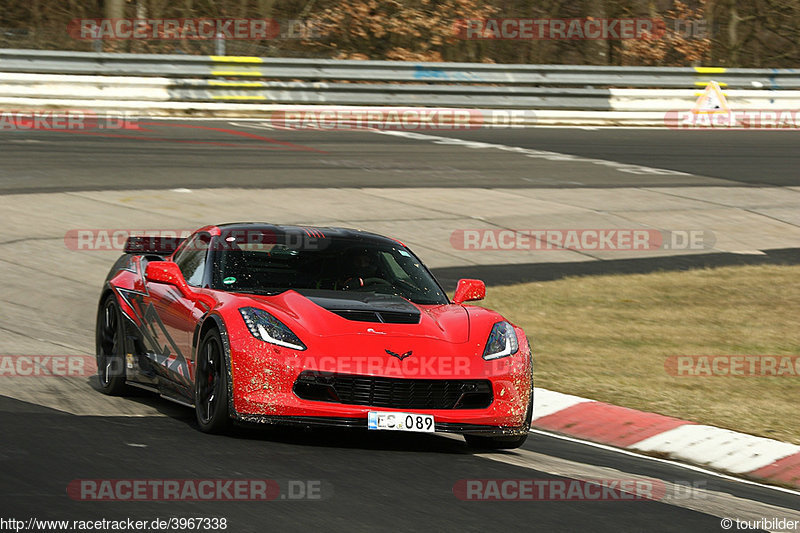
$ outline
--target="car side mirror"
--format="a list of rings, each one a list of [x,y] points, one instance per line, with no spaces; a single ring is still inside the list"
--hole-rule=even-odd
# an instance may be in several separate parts
[[[486,289],[483,281],[475,279],[459,279],[453,300],[454,304],[460,304],[467,301],[473,301],[485,299]]]
[[[149,282],[167,284],[175,286],[186,296],[192,292],[177,264],[171,261],[154,261],[148,263],[145,272],[145,279]]]

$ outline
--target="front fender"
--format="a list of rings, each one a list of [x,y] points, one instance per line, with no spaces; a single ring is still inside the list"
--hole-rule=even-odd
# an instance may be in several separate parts
[[[195,367],[200,356],[201,343],[202,339],[206,332],[212,329],[218,329],[223,347],[227,380],[228,413],[231,418],[238,419],[238,414],[235,410],[234,405],[232,372],[231,359],[231,348],[228,330],[225,321],[222,316],[215,311],[211,311],[205,315],[203,319],[196,328],[193,337],[193,347]],[[195,402],[195,387],[192,387],[192,394],[193,402]],[[196,380],[196,371],[194,377]]]

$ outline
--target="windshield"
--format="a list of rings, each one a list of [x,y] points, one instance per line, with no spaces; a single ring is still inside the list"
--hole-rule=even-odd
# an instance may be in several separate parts
[[[327,238],[305,246],[275,242],[276,238],[253,239],[251,231],[246,239],[235,236],[223,237],[224,245],[218,253],[217,266],[212,284],[214,288],[235,292],[276,294],[289,289],[308,291],[349,291],[367,293],[397,295],[418,304],[446,304],[449,300],[419,259],[401,245],[338,237]]]

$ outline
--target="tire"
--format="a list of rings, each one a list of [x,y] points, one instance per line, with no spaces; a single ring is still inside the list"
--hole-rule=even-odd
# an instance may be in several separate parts
[[[473,435],[463,435],[468,446],[478,449],[492,450],[507,449],[515,449],[520,447],[526,442],[530,429],[533,411],[533,391],[531,394],[526,414],[526,418],[523,426],[525,431],[524,434],[517,436],[501,436],[497,437]]]
[[[125,330],[121,312],[114,295],[110,293],[103,301],[98,313],[96,328],[96,355],[100,390],[106,395],[119,396],[131,391],[126,384],[125,357]]]
[[[204,336],[197,354],[195,384],[195,411],[198,424],[201,431],[214,434],[224,433],[230,428],[232,420],[229,413],[227,355],[219,333],[216,329],[212,329]]]

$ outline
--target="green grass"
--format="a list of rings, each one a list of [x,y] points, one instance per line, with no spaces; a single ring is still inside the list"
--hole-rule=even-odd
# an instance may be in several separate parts
[[[800,266],[745,266],[675,272],[566,278],[561,280],[490,288],[485,303],[525,329],[534,347],[536,386],[620,405],[800,444],[800,377],[676,377],[664,370],[666,357],[681,355],[800,355]]]

